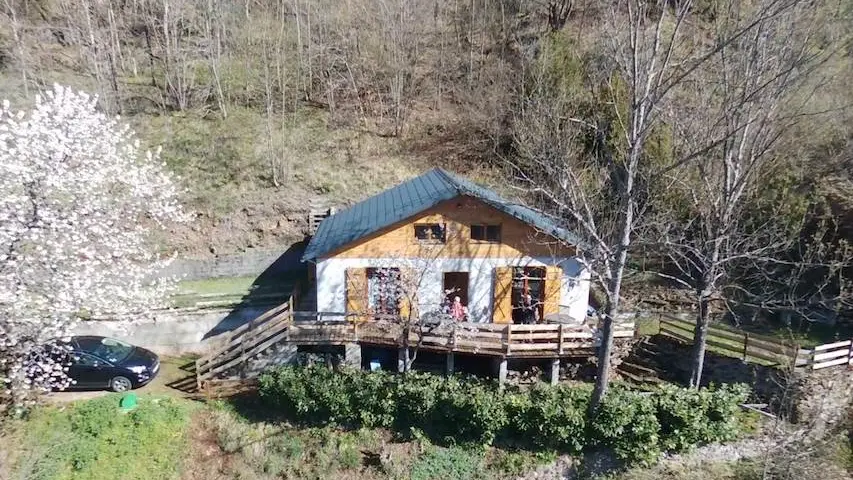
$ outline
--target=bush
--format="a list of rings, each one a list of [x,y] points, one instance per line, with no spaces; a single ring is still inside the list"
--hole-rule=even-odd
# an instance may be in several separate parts
[[[698,390],[677,388],[673,386],[664,387],[655,395],[656,413],[661,429],[661,444],[664,450],[678,452],[687,450],[696,445],[734,440],[739,432],[739,405],[747,399],[748,390],[742,385],[726,385],[721,387]]]
[[[528,392],[521,392],[510,395],[506,404],[510,412],[513,433],[517,438],[526,439],[536,447],[548,449],[553,449],[575,453],[579,452],[584,448],[586,437],[585,430],[589,396],[589,391],[585,388],[561,386],[552,387],[539,384]]]
[[[619,458],[629,463],[651,463],[661,454],[661,448],[659,438],[660,424],[656,415],[655,401],[650,397],[621,388],[613,388],[596,411],[590,427],[590,435],[597,445],[611,448]]]
[[[550,386],[539,384],[528,390],[501,390],[492,382],[456,377],[446,378],[429,374],[413,373],[403,376],[379,372],[374,373],[355,370],[334,371],[322,365],[303,367],[281,367],[264,374],[260,380],[260,397],[294,419],[318,425],[341,425],[351,427],[392,427],[401,432],[423,431],[430,438],[449,444],[492,444],[497,438],[528,449],[577,453],[592,445],[613,449],[618,457],[629,463],[650,463],[663,451],[682,451],[700,444],[729,441],[738,435],[740,427],[738,405],[746,399],[747,389],[741,385],[699,390],[666,387],[650,396],[615,386],[592,418],[588,417],[590,390],[587,386]]]

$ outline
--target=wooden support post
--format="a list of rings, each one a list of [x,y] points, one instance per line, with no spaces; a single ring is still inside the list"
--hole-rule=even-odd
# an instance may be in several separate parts
[[[558,340],[558,352],[561,356],[564,352],[564,330],[565,324],[560,323],[559,327]]]
[[[744,334],[744,343],[742,356],[744,357],[742,359],[744,363],[745,362],[747,361],[748,353],[749,334],[748,332]]]
[[[455,354],[451,352],[450,352],[446,354],[446,374],[451,376],[454,372],[455,366]]]
[[[550,379],[550,385],[557,385],[559,381],[560,365],[560,358],[555,358],[551,360]]]
[[[398,373],[404,373],[408,365],[408,348],[404,347],[398,349]]]
[[[506,341],[505,350],[506,354],[510,354],[511,350],[511,349],[510,345],[512,340],[511,331],[511,325],[513,324],[510,324],[506,326],[505,331],[505,343]]]
[[[498,379],[500,387],[503,388],[507,378],[508,366],[508,361],[505,357],[500,360],[498,367]]]

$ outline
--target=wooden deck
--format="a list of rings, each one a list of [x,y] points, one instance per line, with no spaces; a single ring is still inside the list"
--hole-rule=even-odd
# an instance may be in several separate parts
[[[226,377],[232,371],[276,344],[287,343],[298,345],[333,345],[360,344],[402,349],[406,346],[425,351],[445,353],[462,353],[503,359],[524,358],[551,358],[582,357],[593,355],[600,342],[595,331],[586,326],[558,324],[514,325],[467,323],[444,323],[432,325],[413,325],[406,329],[397,316],[374,316],[368,321],[355,321],[365,315],[322,312],[296,312],[292,310],[294,302],[289,302],[271,309],[256,319],[226,334],[219,346],[196,361],[197,384],[201,391],[204,383]],[[614,337],[617,341],[632,338],[634,334],[634,323],[616,325]]]

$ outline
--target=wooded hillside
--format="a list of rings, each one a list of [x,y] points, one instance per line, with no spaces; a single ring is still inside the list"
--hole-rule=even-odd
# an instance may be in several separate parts
[[[612,18],[622,5],[581,0],[437,0],[429,2],[398,0],[296,0],[231,2],[219,0],[132,0],[128,1],[4,0],[0,7],[0,94],[21,101],[56,81],[98,94],[103,109],[126,117],[147,144],[164,146],[163,159],[184,178],[191,207],[200,212],[198,222],[168,240],[175,249],[191,253],[236,251],[249,246],[277,244],[298,234],[280,215],[291,210],[355,201],[435,164],[512,191],[504,179],[518,177],[507,165],[522,165],[525,158],[558,158],[578,148],[597,151],[619,142],[613,104],[628,101],[612,56]],[[803,202],[849,218],[851,149],[850,77],[853,71],[849,41],[850,1],[822,1],[812,7],[819,34],[809,41],[827,55],[808,83],[797,84],[810,111],[786,129],[772,150],[785,164],[766,184],[771,190],[819,194]],[[685,28],[686,48],[699,48],[713,39],[726,2],[695,1]],[[644,156],[665,163],[695,126],[674,123],[669,115],[651,135]],[[563,122],[596,124],[595,134],[566,138]],[[685,83],[663,109],[689,103],[692,87]],[[679,201],[675,190],[669,200]]]

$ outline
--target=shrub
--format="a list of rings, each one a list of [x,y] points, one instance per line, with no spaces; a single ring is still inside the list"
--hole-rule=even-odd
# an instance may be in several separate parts
[[[384,372],[377,372],[372,375],[364,375],[357,371],[346,371],[345,376],[352,392],[351,402],[352,422],[365,427],[391,427],[395,419],[397,404],[394,385],[394,377]]]
[[[399,431],[407,432],[412,426],[434,435],[440,435],[440,418],[436,411],[436,405],[446,386],[445,381],[437,376],[418,373],[410,373],[396,382],[396,412],[395,425]]]
[[[656,416],[655,403],[651,397],[621,388],[613,388],[594,414],[590,427],[590,436],[597,445],[611,448],[618,457],[628,463],[651,463],[661,454],[661,448],[659,440],[660,424]]]
[[[575,453],[580,452],[586,443],[585,427],[589,396],[589,391],[585,388],[562,386],[552,387],[540,384],[535,386],[528,392],[521,392],[510,395],[506,403],[510,413],[512,430],[515,436],[526,440],[539,448],[553,449]]]
[[[446,382],[436,403],[433,418],[436,414],[440,416],[434,419],[447,428],[446,437],[451,437],[458,441],[490,445],[507,424],[507,414],[502,394],[494,388],[480,382],[470,381],[462,382],[456,379]]]
[[[711,388],[699,390],[683,389],[672,386],[663,387],[660,392],[655,395],[656,413],[661,426],[661,445],[667,451],[680,452],[706,443],[729,441],[737,437],[739,431],[738,406],[746,400],[748,390],[742,385],[726,385],[719,388]]]
[[[354,427],[393,427],[400,432],[422,431],[429,437],[450,444],[463,443],[489,445],[498,438],[538,450],[578,453],[588,446],[594,445],[613,449],[618,457],[629,463],[649,463],[659,456],[661,451],[682,451],[699,444],[732,440],[739,434],[738,405],[746,399],[747,389],[741,386],[730,386],[700,390],[666,387],[648,396],[617,386],[613,388],[592,419],[587,419],[590,390],[587,386],[550,386],[539,384],[528,390],[499,390],[494,383],[456,377],[447,378],[421,373],[411,373],[405,376],[349,370],[337,372],[323,366],[277,368],[263,375],[260,381],[261,397],[294,419],[320,425],[336,424]],[[342,449],[337,455],[350,455]],[[356,462],[354,454],[347,462]]]

